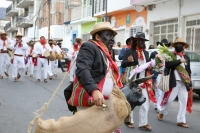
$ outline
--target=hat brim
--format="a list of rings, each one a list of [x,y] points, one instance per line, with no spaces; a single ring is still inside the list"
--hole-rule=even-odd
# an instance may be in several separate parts
[[[22,35],[15,35],[15,37],[25,37]]]
[[[134,38],[134,40],[141,39],[145,41],[149,41],[149,40],[142,38]]]
[[[98,29],[92,30],[90,33],[92,37],[95,33],[96,33],[103,30],[109,30],[113,32],[115,37],[117,34],[117,32],[110,28],[100,28]]]
[[[7,33],[0,33],[0,35],[4,35],[3,34],[7,35]]]
[[[184,44],[185,48],[188,48],[189,46],[187,43],[183,42],[175,42],[170,44],[172,45],[170,46],[175,47],[175,44],[182,43],[180,44]]]

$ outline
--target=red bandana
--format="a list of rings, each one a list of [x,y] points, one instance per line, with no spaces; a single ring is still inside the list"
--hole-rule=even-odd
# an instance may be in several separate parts
[[[181,57],[182,57],[186,54],[184,52],[180,53],[178,53],[175,51],[173,51],[173,54],[178,55]]]
[[[144,60],[143,51],[145,49],[140,49],[137,47],[136,47],[138,58],[139,59]]]
[[[123,87],[123,86],[120,80],[119,81],[120,76],[118,68],[116,64],[113,60],[110,54],[109,55],[109,51],[105,44],[104,44],[100,41],[89,40],[89,41],[94,43],[98,48],[104,52],[109,61],[111,65],[111,69],[113,70],[113,75],[116,81],[117,85],[119,88]]]
[[[20,42],[18,44],[18,48],[22,47],[22,40],[20,40]]]
[[[3,46],[6,46],[6,42],[7,38],[3,39],[2,40],[3,42]]]

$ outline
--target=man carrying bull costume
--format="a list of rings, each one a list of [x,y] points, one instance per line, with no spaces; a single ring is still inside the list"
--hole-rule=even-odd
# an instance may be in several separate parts
[[[38,55],[37,62],[36,78],[39,83],[41,79],[41,70],[43,64],[44,76],[44,81],[46,84],[47,80],[47,76],[49,69],[49,63],[50,63],[48,59],[44,56],[44,53],[47,51],[51,53],[52,50],[50,46],[46,41],[44,36],[41,36],[40,39],[40,46],[39,44],[36,48],[35,46],[36,49],[34,49],[35,55],[36,53]],[[53,76],[53,74],[49,75],[52,76]]]
[[[34,42],[31,40],[29,43],[29,47],[27,51],[28,54],[28,58],[26,66],[25,75],[29,74],[28,73],[28,69],[30,66],[30,75],[31,79],[33,76],[34,66],[36,65],[36,61],[32,56],[34,48]]]
[[[134,67],[138,65],[141,65],[149,61],[149,54],[146,50],[145,52],[145,41],[149,41],[146,39],[145,38],[145,34],[141,32],[137,32],[135,38],[133,39],[133,43],[131,48],[127,50],[125,54],[121,65],[123,68],[128,67]],[[141,87],[143,88],[142,91],[142,93],[146,99],[145,103],[144,103],[140,106],[139,115],[139,128],[150,131],[152,128],[148,123],[148,115],[150,103],[150,100],[155,103],[156,101],[155,97],[154,97],[151,84],[152,82],[149,80],[144,83],[143,83]],[[147,70],[142,72],[137,75],[136,74],[136,78],[142,78],[150,75],[151,66],[149,66]],[[128,126],[133,124],[133,119],[128,118],[125,120],[125,124]],[[133,127],[135,126],[131,126]]]
[[[9,77],[8,72],[8,71],[10,67],[10,57],[8,53],[8,49],[7,48],[10,43],[11,45],[11,40],[6,37],[7,35],[7,33],[5,32],[1,32],[0,35],[1,36],[0,41],[0,79],[3,79],[3,71],[4,73],[7,77]],[[5,70],[4,68],[4,62],[6,66]]]
[[[14,77],[14,82],[17,82],[19,78],[20,78],[22,73],[24,72],[25,66],[25,59],[26,59],[28,46],[26,42],[22,40],[23,35],[22,35],[19,31],[15,37],[17,39],[15,40],[11,43],[10,49],[14,51],[14,58],[10,60],[13,62],[12,72],[12,76]]]
[[[77,57],[76,64],[77,69],[76,70],[76,76],[74,82],[73,94],[68,102],[73,106],[77,106],[77,110],[79,111],[84,109],[92,104],[94,104],[97,106],[101,106],[105,103],[105,99],[107,99],[111,93],[113,89],[114,85],[114,80],[116,81],[116,85],[120,88],[122,87],[122,83],[119,81],[120,75],[116,63],[113,61],[110,53],[114,44],[114,37],[117,33],[113,30],[109,22],[98,22],[94,27],[94,31],[93,29],[90,33],[93,39],[88,41],[88,42],[83,43],[80,49],[79,53]],[[76,85],[77,81],[81,83],[85,92],[86,93],[82,94],[83,91],[80,92],[76,90]],[[84,104],[81,105],[76,102],[79,101]],[[91,99],[88,99],[88,96],[91,96]],[[82,107],[82,106],[86,106],[87,107]]]
[[[162,103],[163,107],[157,116],[158,120],[162,121],[164,115],[167,115],[170,108],[171,104],[178,95],[179,109],[177,117],[177,126],[182,126],[180,127],[188,128],[189,127],[187,123],[186,122],[186,109],[187,111],[189,106],[193,103],[189,103],[192,102],[189,96],[190,96],[192,91],[190,90],[192,86],[190,76],[191,78],[190,59],[184,52],[184,48],[188,48],[189,46],[182,38],[178,38],[175,42],[170,45],[175,48],[175,51],[172,53],[176,56],[176,60],[170,61],[166,61],[166,68],[168,68],[170,73],[169,85],[170,87],[169,91],[165,93]],[[186,83],[189,82],[191,83]],[[190,113],[190,108],[189,111]],[[189,90],[189,94],[188,92]]]

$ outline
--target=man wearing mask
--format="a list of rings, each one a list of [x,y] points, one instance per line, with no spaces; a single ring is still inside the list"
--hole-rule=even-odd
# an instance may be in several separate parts
[[[145,34],[142,32],[137,32],[135,37],[134,37],[132,46],[130,49],[126,50],[121,66],[124,68],[129,67],[134,67],[138,65],[141,65],[149,61],[149,54],[145,49],[145,41],[149,41],[146,39],[145,38]],[[152,129],[152,128],[148,123],[148,115],[150,103],[150,99],[153,102],[157,101],[156,100],[154,96],[152,95],[153,91],[150,91],[151,87],[151,84],[148,82],[144,82],[142,85],[142,93],[145,98],[146,96],[146,101],[140,106],[139,115],[139,128],[149,131],[153,130]],[[149,76],[150,71],[152,67],[150,65],[147,70],[138,74],[135,78],[142,78],[146,76]],[[133,119],[128,118],[124,120],[126,125],[134,124]],[[133,110],[131,115],[132,116],[133,114]]]
[[[50,63],[48,59],[45,57],[44,56],[45,51],[48,51],[46,50],[50,51],[50,54],[52,50],[50,46],[46,41],[45,37],[43,36],[41,36],[40,39],[40,45],[38,45],[34,51],[36,55],[37,54],[38,56],[37,63],[36,78],[39,83],[41,79],[41,69],[43,65],[44,70],[43,68],[44,72],[44,81],[46,84],[47,80],[47,76],[49,69],[49,63]],[[53,76],[53,74],[49,75],[52,76]]]
[[[3,71],[4,73],[7,77],[9,77],[8,72],[9,69],[11,64],[10,63],[10,56],[8,55],[8,51],[7,47],[10,43],[11,45],[11,40],[7,38],[7,33],[5,32],[1,32],[0,35],[1,39],[0,37],[0,79],[3,79]],[[4,68],[4,63],[6,66],[5,70]]]
[[[189,77],[191,77],[190,60],[190,59],[184,52],[184,48],[188,48],[190,46],[181,38],[177,38],[177,40],[173,43],[170,45],[175,48],[175,50],[172,54],[176,55],[177,60],[168,62],[165,62],[167,68],[169,69],[170,73],[170,78],[169,85],[172,89],[169,94],[167,99],[167,103],[166,103],[158,114],[157,116],[158,120],[162,121],[164,115],[167,115],[170,108],[171,103],[174,101],[177,96],[178,96],[179,108],[177,118],[177,126],[182,126],[180,127],[188,128],[189,127],[187,123],[186,122],[186,111],[188,96],[188,92],[192,86],[191,84],[187,85],[183,82],[180,72],[176,70],[176,67],[180,65],[187,71]],[[185,74],[184,76],[186,76]]]
[[[31,40],[29,43],[29,48],[27,49],[28,57],[28,61],[26,65],[25,75],[29,74],[28,73],[28,69],[30,66],[30,77],[32,78],[33,77],[33,73],[35,64],[36,63],[34,58],[32,58],[32,56],[34,48],[34,42]]]
[[[19,31],[15,37],[17,39],[13,41],[10,46],[10,49],[14,51],[14,57],[12,63],[13,61],[12,76],[14,78],[14,82],[15,82],[19,81],[17,80],[20,79],[21,75],[24,71],[25,67],[25,59],[28,54],[26,52],[28,48],[28,46],[26,42],[22,40],[23,35],[22,35]]]

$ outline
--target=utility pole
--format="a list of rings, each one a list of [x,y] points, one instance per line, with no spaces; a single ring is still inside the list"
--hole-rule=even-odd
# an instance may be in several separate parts
[[[46,1],[48,2],[48,21],[49,19],[48,24],[48,41],[50,38],[50,21],[51,23],[50,10],[51,0]]]
[[[107,10],[107,0],[105,0],[105,18],[106,16],[105,21],[107,22],[108,21],[107,18],[108,17]]]

